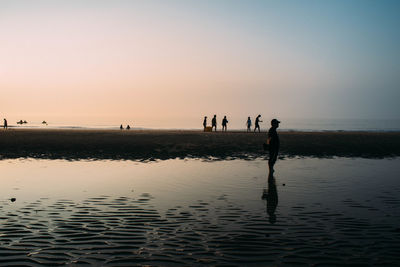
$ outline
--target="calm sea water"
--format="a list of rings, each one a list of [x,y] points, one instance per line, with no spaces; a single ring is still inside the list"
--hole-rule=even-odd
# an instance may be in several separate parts
[[[115,119],[115,122],[98,122],[96,123],[88,121],[84,122],[48,121],[48,125],[43,124],[37,120],[28,121],[28,123],[21,126],[11,122],[10,124],[15,127],[34,128],[63,128],[104,129],[118,129],[122,123],[125,128],[128,123],[134,129],[202,129],[203,118],[199,118],[164,120],[148,120],[131,118],[129,119]],[[400,119],[396,120],[346,119],[291,119],[279,118],[282,121],[280,129],[285,130],[316,131],[341,131],[400,131]],[[228,130],[245,130],[247,117],[239,118],[229,118]],[[269,122],[273,119],[266,116],[261,124],[261,130],[268,130],[270,126]],[[211,124],[211,117],[207,123]],[[222,124],[218,118],[218,125]],[[254,125],[254,117],[253,122]]]
[[[269,179],[265,160],[204,161],[200,160],[171,160],[148,163],[125,161],[75,161],[51,160],[0,160],[1,177],[0,182],[0,265],[17,264],[27,265],[86,264],[126,265],[198,266],[203,265],[249,266],[308,265],[337,266],[342,264],[395,266],[400,264],[400,179],[400,159],[352,159],[342,158],[328,159],[295,158],[278,161],[274,175]]]

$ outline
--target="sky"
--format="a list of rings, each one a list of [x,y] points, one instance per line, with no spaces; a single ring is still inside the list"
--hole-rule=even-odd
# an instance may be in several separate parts
[[[23,1],[0,1],[0,117],[7,117],[11,123],[19,119],[84,124],[98,123],[115,124],[126,122],[145,127],[184,127],[201,126],[203,117],[217,114],[219,119],[226,115],[238,125],[244,124],[247,117],[262,114],[264,118],[400,119],[400,15],[400,1],[238,1],[234,0],[226,1],[117,1]]]

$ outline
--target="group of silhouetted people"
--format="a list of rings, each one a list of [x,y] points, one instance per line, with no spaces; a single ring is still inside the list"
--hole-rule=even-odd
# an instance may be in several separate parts
[[[260,123],[263,121],[259,118],[261,118],[261,115],[259,115],[256,117],[255,124],[254,133],[258,128],[258,132],[260,132],[260,127],[259,123]],[[246,124],[247,128],[247,132],[251,132],[251,130],[252,122],[250,117],[248,117]]]
[[[214,128],[214,131],[217,131],[217,119],[215,114],[212,119],[211,124],[212,125],[210,130],[212,131]],[[227,125],[228,121],[226,116],[225,115],[222,121],[222,131],[227,131]],[[205,116],[203,122],[204,131],[207,131],[208,128],[207,123],[207,116]]]
[[[280,144],[279,137],[276,130],[279,126],[280,121],[276,119],[271,119],[271,127],[268,132],[267,141],[265,147],[269,152],[269,159],[268,163],[270,171],[273,172],[273,167],[277,159]],[[217,131],[217,119],[216,115],[214,115],[211,122],[211,127],[207,127],[207,116],[204,117],[203,126],[205,131]],[[255,118],[255,123],[254,132],[261,132],[260,127],[260,123],[264,121],[261,120],[261,116],[260,114]],[[225,115],[222,121],[222,131],[227,131],[227,125],[228,121]],[[249,116],[246,123],[247,127],[247,132],[251,132],[252,121]]]
[[[261,120],[261,116],[260,114],[256,117],[255,122],[255,126],[254,131],[255,133],[258,129],[258,132],[262,131],[260,129],[260,123],[264,121]],[[217,120],[216,115],[214,115],[211,122],[211,127],[210,131],[217,131]],[[226,116],[225,115],[222,121],[222,131],[227,131],[227,127],[228,121]],[[251,130],[252,122],[250,117],[248,117],[246,124],[247,128],[247,132],[251,132]],[[203,125],[204,131],[207,131],[208,128],[207,123],[207,116],[205,116],[203,121]]]
[[[131,129],[130,125],[127,125],[126,128],[126,130],[130,130]],[[120,126],[120,130],[123,130],[124,128],[122,124]]]

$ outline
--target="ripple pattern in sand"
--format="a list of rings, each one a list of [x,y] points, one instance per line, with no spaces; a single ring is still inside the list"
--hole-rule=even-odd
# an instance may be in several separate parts
[[[41,199],[31,203],[26,203],[23,208],[16,210],[8,208],[13,203],[1,202],[0,257],[0,265],[54,266],[59,265],[97,265],[126,266],[143,265],[166,266],[196,266],[200,265],[237,266],[255,266],[298,265],[333,266],[349,263],[359,265],[395,265],[400,263],[400,229],[386,222],[372,224],[369,220],[344,216],[328,209],[308,209],[301,205],[293,207],[287,215],[281,215],[278,223],[270,224],[266,213],[247,210],[229,200],[227,196],[220,197],[212,201],[197,200],[189,205],[172,207],[161,212],[154,208],[151,195],[145,193],[136,198],[103,196],[87,199],[79,203],[66,199],[50,202],[46,199]],[[348,205],[356,205],[348,199]]]

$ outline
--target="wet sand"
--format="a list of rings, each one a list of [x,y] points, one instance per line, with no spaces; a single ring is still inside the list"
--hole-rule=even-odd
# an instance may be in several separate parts
[[[0,157],[4,159],[26,157],[50,159],[122,159],[149,160],[183,158],[214,158],[218,159],[263,157],[267,155],[262,148],[262,144],[266,139],[266,133],[227,132],[205,133],[201,131],[155,130],[123,130],[76,130],[30,129],[10,129],[0,131]],[[344,157],[354,157],[377,158],[400,156],[400,132],[280,132],[281,144],[281,156],[291,157],[296,156],[327,157],[339,156]]]
[[[273,182],[267,182],[266,160],[234,160],[226,161],[172,160],[147,163],[120,161],[9,160],[0,162],[3,175],[0,184],[0,265],[37,266],[83,266],[267,266],[400,266],[400,232],[400,206],[399,159],[337,159],[295,158],[278,162]],[[15,197],[17,201],[11,202],[10,197]],[[265,191],[270,195],[262,198]]]

